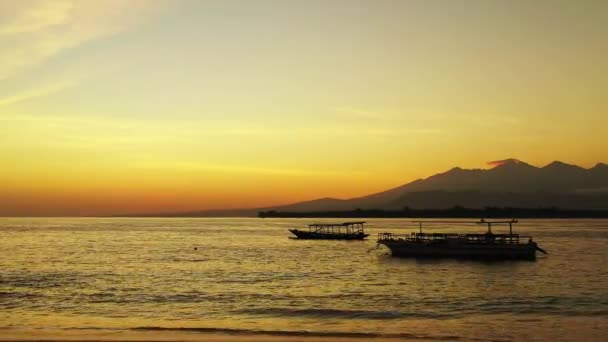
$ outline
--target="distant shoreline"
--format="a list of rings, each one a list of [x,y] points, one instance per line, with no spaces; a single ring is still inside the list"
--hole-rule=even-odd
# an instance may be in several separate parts
[[[481,209],[456,206],[451,208],[439,209],[423,209],[405,208],[401,210],[367,209],[318,211],[290,211],[249,209],[245,210],[221,210],[179,213],[162,213],[100,216],[90,216],[86,215],[78,216],[0,216],[0,218],[98,218],[102,219],[123,218],[245,218],[381,218],[500,218],[551,219],[608,219],[608,209],[565,209],[553,207],[541,208],[488,207]]]
[[[549,208],[507,208],[489,207],[481,209],[458,207],[444,209],[419,209],[405,208],[402,210],[358,209],[349,211],[325,211],[303,212],[271,211],[262,211],[258,212],[258,217],[263,218],[553,218],[557,219],[580,218],[608,218],[608,210],[583,210],[563,209],[551,207]]]

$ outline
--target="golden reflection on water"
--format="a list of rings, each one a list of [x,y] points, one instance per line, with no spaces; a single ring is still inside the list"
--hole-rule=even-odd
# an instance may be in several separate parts
[[[451,338],[508,340],[525,336],[533,340],[581,334],[592,339],[607,328],[608,302],[608,271],[598,266],[607,260],[608,220],[525,221],[516,228],[521,233],[531,234],[550,254],[532,262],[502,262],[488,263],[467,261],[398,259],[386,255],[386,250],[373,250],[375,234],[381,231],[408,232],[417,229],[406,220],[369,220],[368,229],[372,239],[363,242],[325,241],[299,241],[288,239],[287,228],[308,224],[307,220],[257,219],[0,219],[1,275],[0,282],[0,334],[39,331],[110,331],[121,334],[144,334],[148,330],[132,330],[139,327],[175,328],[161,334],[177,334],[185,332],[177,328],[192,328],[199,333],[234,331],[249,336],[261,331],[279,334],[305,331],[304,337],[326,334],[347,337]],[[448,224],[427,229],[431,231],[478,232],[483,228],[472,226],[455,228]]]

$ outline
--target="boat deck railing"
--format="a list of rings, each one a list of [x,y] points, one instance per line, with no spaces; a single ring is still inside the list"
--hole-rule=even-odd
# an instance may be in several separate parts
[[[511,244],[513,245],[525,243],[530,243],[533,239],[529,236],[524,236],[517,234],[495,234],[491,233],[477,234],[440,233],[416,233],[406,234],[384,233],[378,233],[378,241],[400,241],[422,243],[429,243],[454,242],[474,244],[486,244],[490,243],[495,244]]]
[[[345,223],[333,224],[312,224],[308,226],[310,232],[318,233],[323,234],[364,234],[364,226],[365,222],[343,222]]]

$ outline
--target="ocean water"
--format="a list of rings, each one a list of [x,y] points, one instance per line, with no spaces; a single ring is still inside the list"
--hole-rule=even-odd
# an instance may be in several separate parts
[[[203,219],[75,218],[0,218],[0,337],[16,333],[41,332],[51,337],[73,330],[85,335],[89,332],[111,332],[113,336],[142,331],[184,331],[192,334],[221,333],[252,335],[344,337],[498,341],[525,340],[604,340],[608,334],[608,220],[522,220],[515,228],[518,233],[532,236],[550,255],[539,254],[537,261],[480,262],[476,261],[400,259],[391,257],[385,248],[376,249],[375,234],[382,231],[408,233],[418,229],[408,220],[368,219],[367,230],[371,235],[368,241],[306,241],[289,239],[288,228],[305,226],[312,221],[308,219],[207,218]],[[484,227],[441,224],[427,227],[426,231],[483,232]]]

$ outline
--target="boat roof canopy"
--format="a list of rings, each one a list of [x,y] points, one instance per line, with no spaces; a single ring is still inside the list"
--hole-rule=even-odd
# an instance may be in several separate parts
[[[505,220],[489,220],[481,219],[478,221],[449,221],[445,220],[443,221],[437,220],[439,221],[426,220],[412,221],[413,223],[422,224],[432,223],[439,224],[443,224],[448,223],[453,224],[457,223],[462,224],[511,224],[516,223],[519,221],[517,219]]]
[[[340,226],[340,227],[344,226],[361,225],[365,224],[367,222],[361,221],[356,221],[358,222],[354,222],[334,223],[320,223],[310,224],[309,227],[335,227]]]

